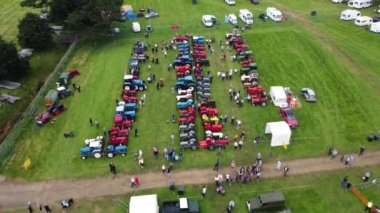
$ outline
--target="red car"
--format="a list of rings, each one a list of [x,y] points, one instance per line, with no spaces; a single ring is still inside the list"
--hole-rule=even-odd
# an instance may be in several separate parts
[[[39,114],[35,117],[36,124],[40,126],[41,126],[46,123],[51,119],[51,114],[50,116],[49,112],[43,112]]]
[[[292,128],[296,128],[298,125],[298,121],[295,116],[293,112],[290,108],[286,107],[287,108],[280,108],[280,113],[286,123]]]

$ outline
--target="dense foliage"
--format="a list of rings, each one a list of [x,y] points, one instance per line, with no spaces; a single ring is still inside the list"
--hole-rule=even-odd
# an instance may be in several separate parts
[[[0,79],[5,80],[3,79],[11,80],[18,79],[22,77],[30,68],[29,61],[25,60],[19,59],[17,50],[15,44],[6,42],[0,36]]]

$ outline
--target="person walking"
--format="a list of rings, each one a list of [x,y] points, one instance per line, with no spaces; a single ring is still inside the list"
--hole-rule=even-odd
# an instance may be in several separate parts
[[[79,85],[77,85],[77,89],[80,94],[81,91],[81,86]]]
[[[359,156],[362,156],[364,154],[365,148],[366,147],[362,146],[359,148]]]
[[[243,145],[243,143],[244,143],[242,139],[240,139],[238,143],[239,149],[242,149]]]
[[[164,163],[161,168],[162,169],[162,173],[165,174],[166,168]]]
[[[91,118],[89,120],[90,125],[93,126],[93,122]]]
[[[113,173],[113,167],[111,161],[109,164],[110,173],[114,174]]]
[[[287,176],[289,171],[290,170],[288,166],[284,166],[284,176]]]
[[[134,133],[135,137],[139,136],[138,135],[138,130],[139,129],[135,128]]]
[[[236,150],[237,149],[239,145],[237,141],[238,140],[234,140],[234,149]]]
[[[53,212],[52,211],[49,205],[45,205],[44,208],[46,212],[47,213]]]
[[[207,190],[206,186],[204,185],[202,189],[202,198],[205,199],[206,198],[206,194]]]
[[[338,153],[336,149],[333,149],[331,157],[331,159],[335,159]]]
[[[33,208],[31,202],[32,201],[28,201],[27,206],[27,210],[28,208],[29,213],[32,213],[33,212]]]
[[[72,84],[73,90],[74,92],[76,89],[76,84],[74,83]]]
[[[282,162],[279,160],[277,160],[277,163],[276,168],[279,172],[280,171],[282,166]]]
[[[218,157],[215,164],[213,169],[214,171],[218,171],[220,166],[220,162],[219,157]]]
[[[153,154],[155,159],[157,160],[158,158],[158,153],[159,155],[158,148],[157,147],[153,147]]]

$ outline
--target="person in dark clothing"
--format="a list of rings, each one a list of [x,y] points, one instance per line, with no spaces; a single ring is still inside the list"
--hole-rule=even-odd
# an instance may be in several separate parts
[[[156,77],[154,73],[152,76],[153,81],[155,81]]]
[[[29,200],[28,205],[28,207],[27,208],[29,212],[30,213],[34,212],[33,211],[33,208],[31,203]]]
[[[359,149],[359,156],[363,155],[365,150],[365,147],[363,146],[362,145]]]
[[[77,90],[76,89],[76,84],[74,83],[72,84],[73,88],[73,91]]]
[[[157,82],[156,87],[156,88],[158,91],[160,86],[159,82]]]
[[[217,158],[216,162],[213,169],[214,171],[218,171],[219,170],[220,162],[219,158]]]
[[[80,85],[77,85],[77,89],[80,94],[81,89]]]
[[[138,129],[136,127],[134,131],[135,133],[135,137],[139,136],[138,135]]]
[[[91,126],[93,126],[93,122],[91,118],[89,120]]]
[[[109,168],[111,173],[113,173],[113,167],[112,163],[109,163]]]
[[[159,64],[159,61],[158,56],[155,60],[155,63],[158,64]]]
[[[47,213],[53,212],[52,211],[49,205],[45,205],[44,208],[46,212]]]

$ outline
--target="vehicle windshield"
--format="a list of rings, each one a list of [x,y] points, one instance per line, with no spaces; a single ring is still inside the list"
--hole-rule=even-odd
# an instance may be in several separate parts
[[[281,19],[282,17],[282,15],[276,15],[276,18]]]
[[[295,117],[292,111],[290,110],[285,110],[285,112],[286,116],[290,119],[294,119]]]
[[[208,19],[204,20],[205,23],[211,24],[212,22],[212,20]]]
[[[252,19],[253,18],[249,16],[247,17],[246,18],[247,21],[251,21]]]

